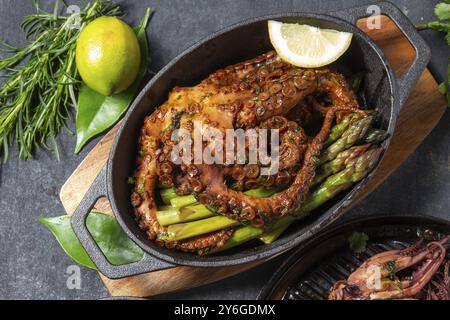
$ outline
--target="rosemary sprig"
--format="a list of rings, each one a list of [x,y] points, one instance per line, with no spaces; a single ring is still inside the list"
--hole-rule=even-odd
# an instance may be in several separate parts
[[[33,157],[33,150],[43,147],[49,148],[48,141],[52,144],[51,148],[59,159],[56,136],[68,118],[70,107],[76,105],[75,91],[80,82],[75,63],[75,55],[76,41],[81,31],[85,25],[100,16],[118,16],[122,14],[119,6],[109,1],[96,0],[87,5],[80,13],[69,16],[59,16],[59,0],[55,5],[54,11],[50,13],[43,10],[39,7],[39,2],[35,0],[36,14],[25,17],[21,26],[29,43],[25,48],[16,48],[2,42],[0,47],[1,51],[13,54],[0,61],[0,69],[3,73],[2,77],[6,78],[0,88],[0,157],[7,161],[9,148],[15,138],[19,150],[19,156],[25,159]],[[78,19],[79,24],[74,29],[74,19]],[[25,58],[29,58],[23,65],[19,65]]]

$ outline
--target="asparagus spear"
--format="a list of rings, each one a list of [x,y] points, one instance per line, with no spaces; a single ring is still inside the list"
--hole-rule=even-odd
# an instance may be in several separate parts
[[[197,202],[197,199],[192,195],[187,195],[183,196],[177,196],[174,198],[170,200],[170,203],[173,208],[179,208],[187,206],[193,204]]]
[[[276,193],[277,191],[276,189],[264,188],[255,188],[257,189],[252,189],[244,192],[244,194],[258,198],[262,198],[269,197]]]
[[[382,152],[383,148],[378,148],[369,150],[357,158],[353,160],[347,165],[345,169],[331,176],[316,190],[312,193],[311,197],[304,202],[300,211],[309,212],[315,209],[341,192],[364,178],[375,166]]]
[[[364,142],[373,144],[377,144],[385,140],[388,136],[387,132],[383,130],[378,129],[374,129],[374,130],[369,131],[364,139]]]
[[[352,147],[346,150],[342,151],[337,155],[335,159],[322,165],[318,169],[311,186],[315,186],[325,180],[329,176],[338,172],[342,170],[349,162],[358,157],[366,151],[370,146],[370,144],[364,144],[366,145],[356,146]]]
[[[319,159],[319,165],[329,161],[335,159],[338,154],[342,151],[352,146],[357,142],[363,138],[368,130],[373,120],[373,116],[368,116],[357,121],[351,124],[349,128],[345,131],[339,139],[322,152]]]
[[[208,252],[209,254],[218,252],[226,250],[244,243],[256,238],[263,234],[263,230],[254,226],[248,225],[249,226],[244,226],[237,228],[223,246],[214,249]]]
[[[178,196],[172,188],[167,188],[169,189],[161,189],[160,191],[160,195],[162,200],[166,205],[170,205],[170,201]]]
[[[166,189],[161,189],[160,191],[160,195],[162,200],[164,204],[169,205],[174,208],[178,208],[182,207],[187,206],[196,202],[197,202],[194,196],[190,195],[182,196],[178,196],[173,188],[170,188]]]
[[[357,120],[361,119],[361,115],[356,113],[352,113],[344,117],[341,122],[333,126],[327,138],[324,143],[324,146],[328,146],[330,145],[337,140],[338,140],[351,124]]]
[[[234,226],[239,225],[239,222],[236,221],[224,216],[215,216],[209,218],[185,223],[181,223],[168,226],[167,230],[167,234],[161,235],[159,236],[161,240],[176,241],[194,237],[215,231]]]
[[[292,216],[281,217],[277,222],[276,221],[271,230],[271,231],[267,232],[260,236],[259,237],[259,238],[262,242],[266,244],[270,244],[274,241],[296,220],[297,219]]]
[[[156,215],[158,221],[161,226],[166,226],[182,222],[186,222],[193,221],[210,217],[217,215],[208,209],[204,205],[198,204],[181,208],[172,208],[165,210],[161,210],[157,211]]]

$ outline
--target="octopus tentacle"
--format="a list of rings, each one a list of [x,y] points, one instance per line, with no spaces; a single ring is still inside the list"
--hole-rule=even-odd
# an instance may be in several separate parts
[[[132,194],[132,203],[134,207],[134,213],[139,222],[140,227],[145,230],[149,239],[154,240],[159,245],[187,252],[201,252],[208,247],[209,249],[222,246],[231,236],[232,232],[230,229],[220,230],[204,235],[189,239],[178,241],[165,241],[160,239],[160,236],[167,234],[167,227],[161,226],[158,221],[156,215],[157,207],[154,195],[154,191],[158,180],[158,174],[157,157],[159,153],[159,141],[154,136],[150,136],[143,134],[140,143],[144,151],[144,155],[138,158],[138,169],[136,175],[135,190]]]
[[[217,202],[224,203],[228,203],[229,207],[225,214],[239,221],[248,221],[260,227],[271,221],[277,216],[283,216],[298,210],[308,191],[315,174],[315,170],[317,162],[315,158],[319,155],[324,141],[328,134],[332,124],[336,110],[333,108],[328,111],[326,115],[320,132],[316,135],[308,146],[305,153],[303,165],[297,174],[293,183],[289,188],[268,198],[256,198],[231,189],[225,184],[223,175],[220,166],[200,165],[201,179],[203,185],[207,186],[204,192],[198,196],[199,202],[210,206],[215,207]]]

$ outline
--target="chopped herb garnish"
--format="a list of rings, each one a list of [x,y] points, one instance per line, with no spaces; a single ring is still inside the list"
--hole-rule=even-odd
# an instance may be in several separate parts
[[[139,193],[143,193],[145,189],[145,186],[144,181],[140,181],[138,185],[138,191]]]
[[[366,251],[367,242],[369,238],[367,234],[363,232],[353,232],[351,236],[348,238],[349,246],[352,251],[356,253],[362,253]]]
[[[319,165],[320,163],[320,159],[318,157],[314,156],[311,158],[311,159],[315,165]]]
[[[128,184],[132,184],[131,185],[135,183],[135,178],[132,176],[128,177],[128,181],[127,179]]]
[[[179,111],[173,116],[172,121],[172,128],[175,129],[179,129],[180,127],[180,121],[182,116],[184,112],[185,111]]]
[[[165,232],[164,233],[162,232],[160,233],[158,233],[158,239],[163,240],[167,240],[169,238],[169,234]]]
[[[388,271],[388,278],[391,278],[389,279],[394,280],[395,276],[396,271],[397,273],[397,268],[396,263],[393,259],[392,261],[385,262],[382,266],[384,270]]]
[[[211,248],[210,247],[206,247],[203,251],[203,254],[208,254],[211,250]]]

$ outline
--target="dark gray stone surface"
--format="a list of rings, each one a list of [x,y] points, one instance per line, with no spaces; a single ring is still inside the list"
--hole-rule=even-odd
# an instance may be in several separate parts
[[[65,270],[74,263],[66,256],[50,233],[35,220],[40,216],[55,216],[65,214],[58,197],[59,188],[98,140],[94,140],[78,155],[73,155],[75,136],[63,131],[58,140],[61,147],[61,162],[56,161],[50,152],[41,151],[34,160],[24,161],[17,159],[17,152],[13,150],[9,161],[0,168],[0,299],[72,299],[96,299],[108,295],[96,272],[81,267],[81,289],[67,289],[66,282],[68,278]],[[341,0],[332,1],[318,0],[190,0],[121,1],[127,12],[126,21],[135,24],[142,17],[145,7],[150,6],[156,11],[149,27],[150,52],[152,59],[152,69],[157,71],[190,44],[223,27],[247,18],[278,12],[298,11],[324,12],[352,6],[371,3],[373,1]],[[450,219],[450,149],[450,117],[447,112],[438,126],[410,158],[383,184],[348,215],[345,219],[362,215],[373,215],[387,213],[411,215],[427,215]],[[165,296],[178,299],[254,299],[264,284],[284,258],[280,258],[234,277],[203,287]],[[32,2],[28,0],[0,0],[0,37],[20,45],[24,40],[18,27],[23,16],[33,12]],[[432,50],[433,57],[430,68],[438,78],[444,79],[450,51],[442,36],[434,32],[427,31],[422,33]],[[433,9],[438,0],[393,0],[415,23],[434,19]],[[78,4],[84,1],[68,0],[68,4]],[[68,124],[73,130],[73,120]],[[42,1],[48,4],[54,1]]]

